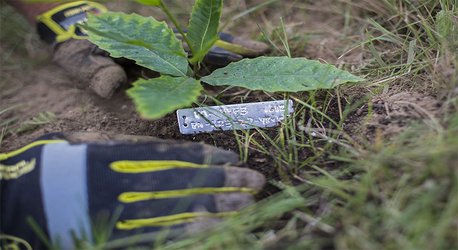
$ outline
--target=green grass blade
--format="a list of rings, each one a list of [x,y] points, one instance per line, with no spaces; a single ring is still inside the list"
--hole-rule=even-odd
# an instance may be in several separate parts
[[[134,0],[137,2],[144,5],[159,7],[161,4],[161,0]]]

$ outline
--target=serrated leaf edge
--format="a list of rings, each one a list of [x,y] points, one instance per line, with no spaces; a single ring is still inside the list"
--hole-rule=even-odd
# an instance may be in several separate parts
[[[146,44],[139,45],[131,42],[134,41],[123,36],[121,38],[116,35],[112,35],[108,36],[94,28],[83,24],[82,27],[90,32],[92,32],[99,36],[103,37],[107,37],[121,43],[129,44],[135,46],[140,46],[145,48],[149,51],[154,54],[164,62],[169,65],[176,70],[178,74],[173,74],[173,76],[186,76],[187,70],[184,72],[182,71],[174,65],[169,62],[162,57],[152,48]],[[106,15],[117,14],[129,17],[133,17],[134,16],[144,18],[149,18],[156,22],[160,24],[164,24],[165,28],[169,30],[173,35],[173,30],[169,27],[166,22],[157,20],[152,17],[145,17],[134,13],[130,14],[127,14],[119,12],[108,12],[101,15],[97,15],[89,14],[88,19],[94,18],[108,25],[108,26],[112,26],[108,21],[102,18],[101,19],[102,15]],[[143,66],[154,71],[160,71],[159,69],[153,68],[137,62],[136,60],[132,59],[138,63],[138,65]],[[115,52],[110,54],[110,56],[118,58],[125,56]],[[186,54],[181,46],[183,54],[173,53],[171,54],[176,54],[177,56],[182,57],[186,60]],[[176,38],[178,42],[180,41]],[[160,49],[156,51],[161,51]]]
[[[195,54],[197,55],[192,55],[192,57],[189,61],[192,63],[194,63],[202,59],[205,55],[211,48],[218,39],[218,37],[215,37],[212,41],[208,42],[208,45],[205,44],[204,41],[211,23],[211,16],[210,16],[207,23],[204,34],[201,39],[202,43],[201,41],[199,48],[200,53]],[[191,25],[193,22],[194,15],[191,14],[188,31],[189,33]],[[196,2],[192,10],[192,13],[195,13],[195,8],[198,8],[199,0],[196,0]],[[212,6],[210,6],[210,9],[213,9],[213,1],[211,1]],[[222,5],[221,3],[220,9],[220,13],[221,13]],[[202,51],[205,46],[205,52]],[[193,44],[188,45],[193,47]],[[212,12],[210,12],[210,15],[212,15]],[[195,51],[195,48],[192,49]],[[192,41],[190,42],[194,42],[196,41]],[[189,35],[188,38],[189,40]]]
[[[133,100],[137,111],[143,119],[156,119],[161,118],[166,115],[174,111],[170,111],[162,112],[156,112],[160,114],[156,115],[148,115],[146,110],[148,105],[144,103],[139,103],[135,98],[133,93],[131,92],[135,91],[135,87],[137,87],[142,84],[148,83],[148,81],[153,80],[158,78],[154,78],[150,79],[140,79],[136,81],[132,84],[134,86],[126,91],[126,92],[129,97]],[[167,76],[165,77],[178,78],[184,78],[184,81],[182,83],[187,81],[190,80],[197,81],[199,88],[191,91],[191,94],[193,91],[193,96],[195,97],[193,101],[189,101],[192,102],[188,104],[178,105],[169,105],[170,109],[173,110],[188,106],[194,102],[198,97],[203,89],[202,85],[200,84],[200,80],[197,80],[193,78],[187,77],[175,77]],[[179,86],[175,87],[178,88]]]
[[[216,70],[209,75],[201,78],[201,81],[213,86],[235,86],[244,88],[252,90],[260,90],[268,92],[302,92],[300,91],[291,91],[279,89],[275,90],[268,90],[261,88],[249,88],[244,85],[240,84],[217,83],[212,83],[206,80],[212,77],[212,75],[219,73],[220,71],[224,71],[226,67],[230,66],[232,64],[237,64],[242,63],[249,60],[254,60],[250,58],[246,58],[236,62],[233,62],[229,65],[223,68],[220,68]],[[324,64],[317,60],[313,60],[297,57],[299,58],[290,58],[293,59],[301,59],[303,60],[321,64],[321,65],[330,67],[334,70],[341,71],[350,74],[354,79],[345,80],[338,84],[332,84],[331,86],[318,88],[316,89],[332,89],[341,84],[348,83],[354,83],[366,80],[361,77],[354,75],[347,71],[340,69],[335,66],[331,64]],[[280,58],[284,59],[289,57],[282,56],[284,57],[272,57],[262,56],[255,59],[261,59],[266,58],[271,59],[276,58]],[[311,89],[309,90],[302,90],[305,91],[311,91],[315,89]],[[285,76],[291,76],[290,74]],[[215,78],[218,79],[223,79],[221,78]],[[278,74],[275,75],[279,76]],[[254,76],[249,76],[252,77]]]

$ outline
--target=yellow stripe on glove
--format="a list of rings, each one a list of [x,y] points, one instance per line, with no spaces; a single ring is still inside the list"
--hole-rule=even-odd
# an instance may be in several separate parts
[[[166,160],[152,160],[148,161],[117,161],[110,164],[110,168],[116,172],[125,173],[131,173],[133,174],[160,171],[179,168],[206,168],[209,166],[205,164],[198,164],[184,161]]]
[[[16,156],[34,147],[47,144],[57,143],[66,142],[65,140],[39,140],[41,141],[36,141],[29,144],[23,147],[18,149],[11,152],[0,154],[0,161],[5,160],[12,157]]]
[[[211,213],[205,212],[197,212],[183,213],[166,216],[142,219],[135,219],[120,221],[116,223],[116,228],[122,230],[130,230],[143,227],[154,227],[171,226],[179,224],[188,223],[195,221],[199,218],[205,217],[210,218],[218,218],[225,217],[237,214],[237,212],[234,211],[230,212]]]
[[[173,198],[189,196],[203,194],[215,194],[239,192],[244,193],[255,194],[258,192],[255,190],[250,188],[238,187],[201,187],[199,188],[193,188],[176,190],[172,190],[151,192],[126,192],[119,195],[118,198],[119,201],[125,203],[130,203],[148,200],[153,199],[158,199]]]

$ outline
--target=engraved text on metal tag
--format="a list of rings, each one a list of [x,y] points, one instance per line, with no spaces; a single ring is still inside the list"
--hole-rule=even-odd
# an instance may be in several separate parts
[[[248,129],[258,127],[273,127],[278,125],[287,116],[293,112],[293,104],[292,100],[281,100],[279,101],[272,101],[240,104],[194,108],[177,110],[177,115],[180,132],[183,134],[193,134],[209,132],[221,130]]]

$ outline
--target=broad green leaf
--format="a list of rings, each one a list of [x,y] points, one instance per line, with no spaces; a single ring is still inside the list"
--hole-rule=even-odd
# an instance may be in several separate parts
[[[133,87],[126,92],[133,100],[139,113],[145,118],[152,119],[159,118],[179,108],[191,105],[197,98],[200,94],[202,87],[199,81],[192,78],[183,77],[160,76],[162,77],[147,80],[141,79],[135,82]]]
[[[89,15],[87,25],[83,25],[89,36],[89,40],[104,50],[110,53],[111,57],[123,57],[134,60],[137,64],[158,72],[175,76],[186,76],[188,68],[187,56],[180,41],[176,38],[173,31],[167,26],[165,22],[160,22],[151,17],[145,17],[135,14],[128,14],[112,12],[108,12],[100,15]]]
[[[161,0],[135,0],[135,1],[144,5],[155,6],[160,6],[161,4]]]
[[[218,30],[222,9],[222,0],[196,0],[195,4],[193,7],[187,35],[188,39],[191,44],[189,44],[191,50],[194,54],[190,61],[193,62],[201,62],[218,38]]]
[[[260,57],[253,59],[245,59],[241,61],[233,63],[224,68],[219,69],[215,71],[210,75],[202,78],[201,80],[211,85],[219,86],[223,85],[238,86],[253,90],[261,90],[269,92],[295,92],[322,89],[330,89],[347,82],[358,82],[363,80],[362,78],[355,76],[348,72],[337,68],[328,64],[323,64],[317,61],[300,58],[276,57]]]

